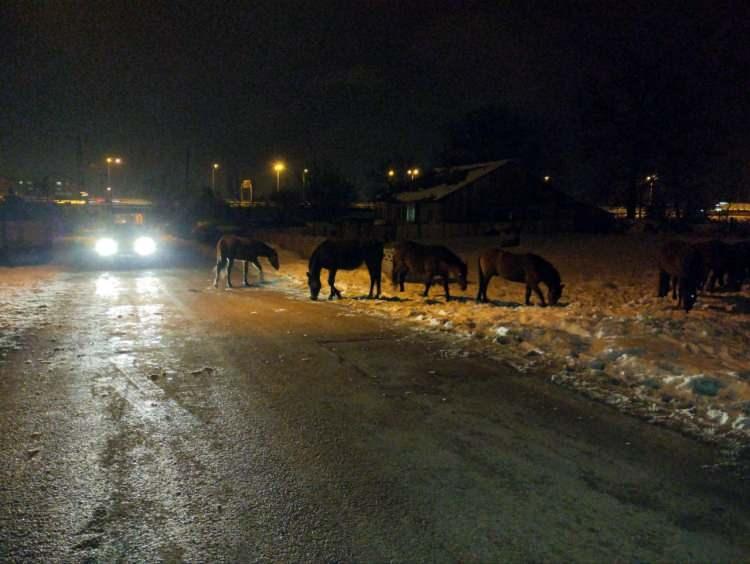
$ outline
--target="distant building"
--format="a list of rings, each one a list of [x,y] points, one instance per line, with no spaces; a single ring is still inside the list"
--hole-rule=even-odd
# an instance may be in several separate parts
[[[378,218],[386,224],[396,226],[398,238],[478,235],[483,230],[492,231],[493,225],[511,223],[519,225],[526,231],[599,231],[608,229],[613,224],[613,217],[601,208],[580,202],[556,189],[542,179],[527,173],[516,160],[497,161],[440,169],[424,177],[421,189],[391,194],[378,204]]]

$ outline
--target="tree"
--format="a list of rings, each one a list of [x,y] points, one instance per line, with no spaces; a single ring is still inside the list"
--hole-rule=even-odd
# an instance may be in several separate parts
[[[344,208],[355,199],[356,191],[354,184],[347,179],[330,163],[321,163],[312,166],[307,177],[307,187],[306,191],[308,199],[320,219],[331,220]]]

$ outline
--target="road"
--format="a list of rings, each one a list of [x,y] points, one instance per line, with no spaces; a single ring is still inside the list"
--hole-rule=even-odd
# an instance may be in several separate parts
[[[210,285],[210,264],[202,262],[159,269],[105,272],[64,268],[0,270],[0,277],[22,289],[2,297],[6,341],[0,342],[0,561],[277,562],[350,561],[364,562],[695,561],[746,561],[750,555],[750,495],[747,481],[720,466],[717,449],[619,413],[479,354],[462,354],[455,344],[376,318],[352,315],[346,303],[310,302],[279,279],[261,287],[215,290]],[[24,292],[41,275],[38,287]]]

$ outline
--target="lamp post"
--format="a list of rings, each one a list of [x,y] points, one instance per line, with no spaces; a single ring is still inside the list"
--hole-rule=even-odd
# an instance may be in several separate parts
[[[305,168],[303,169],[302,178],[302,197],[303,201],[305,200],[306,196],[306,190],[307,176],[309,172],[309,168]]]
[[[108,157],[105,159],[107,168],[107,184],[106,189],[108,193],[108,197],[111,199],[112,188],[111,183],[111,165],[120,165],[124,161],[119,157]]]
[[[218,163],[213,163],[211,166],[211,186],[212,192],[215,192],[215,175],[216,171],[221,167]]]
[[[281,191],[280,190],[280,173],[285,170],[285,166],[283,162],[279,161],[278,161],[273,165],[273,169],[276,173],[276,181],[277,179],[276,186],[277,192]]]

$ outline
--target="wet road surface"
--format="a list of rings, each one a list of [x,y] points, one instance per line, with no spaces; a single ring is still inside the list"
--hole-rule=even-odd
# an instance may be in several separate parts
[[[0,560],[59,562],[93,561],[286,562],[333,561],[383,562],[596,561],[746,561],[750,555],[748,482],[717,466],[717,450],[623,415],[485,357],[465,354],[458,344],[419,334],[385,320],[351,315],[345,303],[311,302],[282,279],[263,286],[225,291],[211,288],[209,264],[162,269],[102,272],[51,269],[36,288],[8,292],[0,300],[4,336],[0,345]],[[34,278],[38,271],[14,268],[14,278]]]

